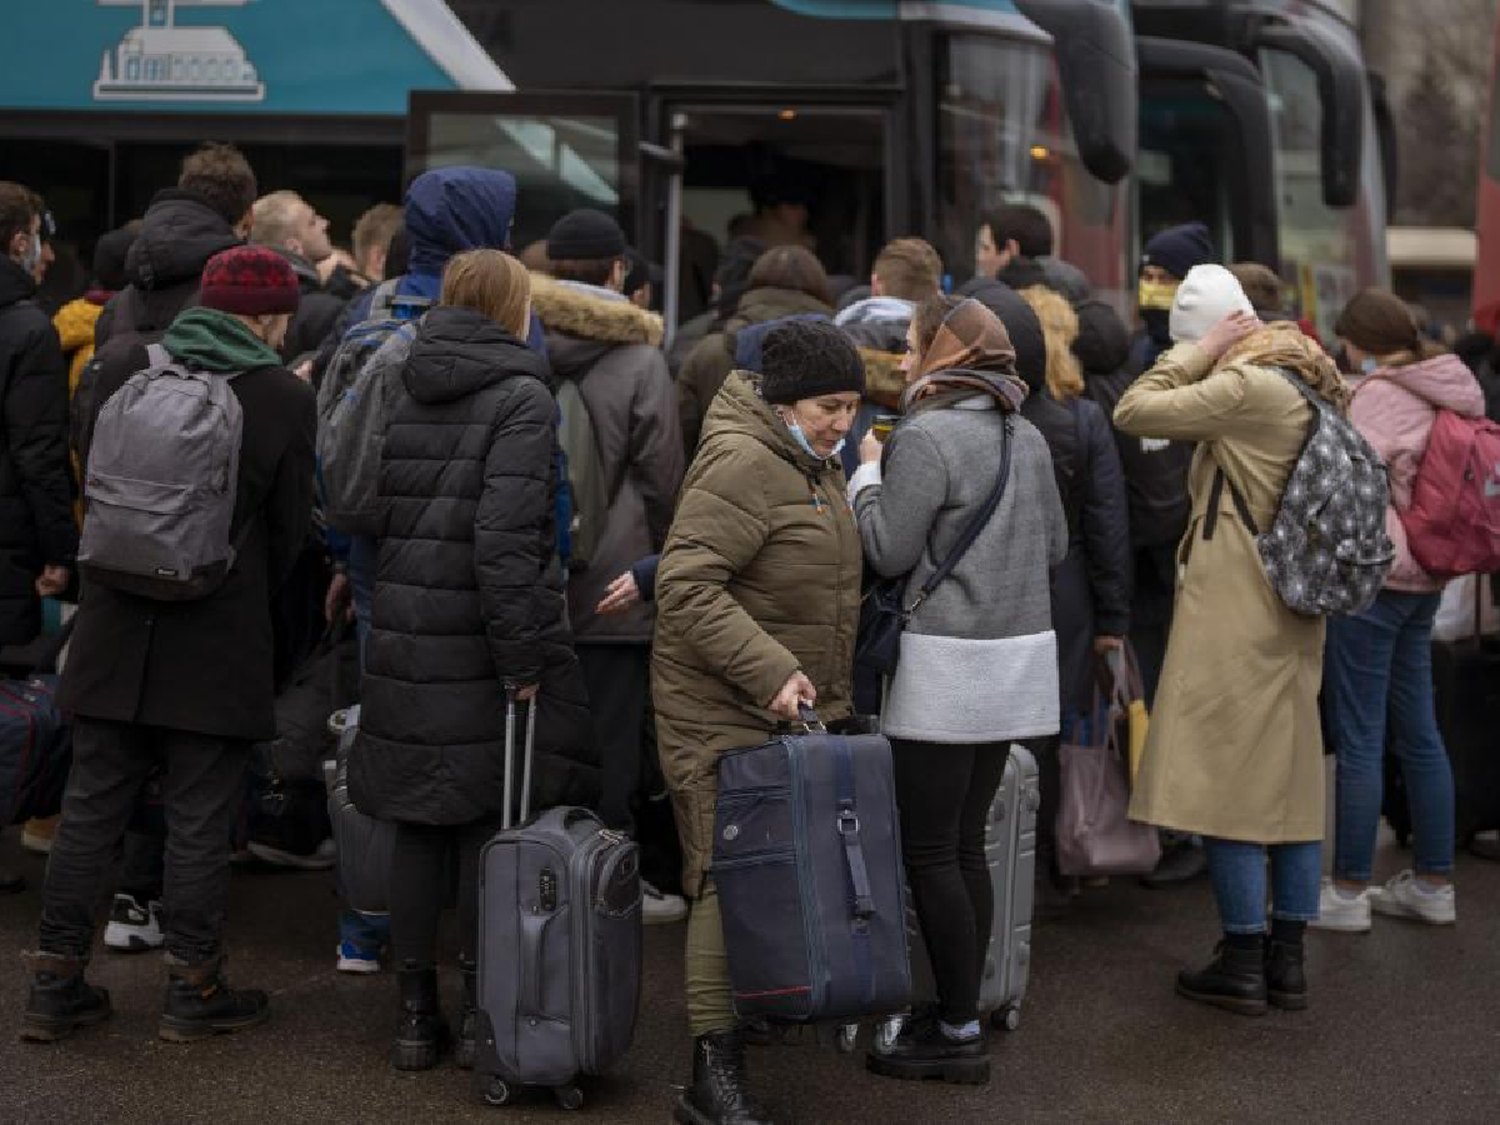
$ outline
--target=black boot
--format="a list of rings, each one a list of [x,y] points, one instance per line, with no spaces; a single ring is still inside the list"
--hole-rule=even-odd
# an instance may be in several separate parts
[[[768,1113],[749,1092],[746,1071],[744,1039],[738,1031],[720,1031],[700,1036],[694,1041],[693,1082],[679,1099],[674,1109],[674,1120],[682,1125],[774,1125]]]
[[[472,961],[459,960],[463,991],[463,1003],[455,1052],[455,1063],[460,1069],[472,1070],[475,1064],[477,1025],[477,964]]]
[[[248,1029],[263,1023],[270,1015],[269,999],[265,991],[254,989],[237,990],[230,988],[223,972],[224,957],[189,965],[169,954],[166,958],[169,974],[163,1015],[158,1027],[159,1037],[166,1041],[184,1043]]]
[[[112,1011],[108,991],[88,984],[84,977],[85,961],[46,953],[22,955],[32,974],[27,1007],[21,1018],[20,1040],[32,1042],[51,1042],[64,1038],[78,1028],[101,1023],[110,1017]]]
[[[397,1030],[391,1054],[392,1065],[395,1069],[407,1071],[425,1070],[435,1067],[450,1041],[450,1030],[440,1008],[436,969],[403,968],[397,973],[400,993],[400,1012]]]
[[[1302,1011],[1308,1007],[1307,982],[1304,967],[1304,946],[1300,943],[1286,943],[1270,940],[1266,947],[1265,972],[1269,1004],[1285,1011]]]
[[[14,874],[4,869],[0,869],[0,895],[18,894],[25,890],[26,884],[25,878],[18,874]]]
[[[1267,991],[1264,947],[1260,939],[1252,946],[1231,944],[1226,940],[1217,947],[1215,960],[1199,972],[1181,971],[1178,976],[1177,992],[1188,998],[1244,1015],[1259,1016],[1267,1012]]]
[[[893,1036],[878,1036],[866,1056],[867,1069],[878,1075],[905,1080],[935,1079],[952,1084],[982,1085],[990,1080],[990,1061],[983,1033],[966,1040],[955,1040],[943,1031],[935,1009],[927,1009],[907,1018],[899,1033]]]

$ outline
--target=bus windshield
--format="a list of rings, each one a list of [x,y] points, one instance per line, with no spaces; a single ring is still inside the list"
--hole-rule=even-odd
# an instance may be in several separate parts
[[[1057,253],[1087,273],[1100,297],[1119,303],[1127,287],[1124,248],[1128,240],[1129,209],[1126,188],[1102,183],[1086,171],[1077,154],[1066,115],[1054,57],[1047,44],[979,34],[953,34],[942,41],[936,66],[938,127],[937,182],[938,229],[945,259],[969,272],[955,270],[954,283],[961,283],[972,271],[973,237],[988,210],[1007,202],[1030,202],[1047,213],[1058,235]]]

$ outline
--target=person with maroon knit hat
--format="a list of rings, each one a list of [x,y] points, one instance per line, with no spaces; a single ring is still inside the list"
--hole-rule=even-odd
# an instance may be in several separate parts
[[[231,830],[240,805],[251,744],[275,737],[271,598],[290,571],[310,527],[313,495],[315,409],[312,389],[281,366],[277,350],[299,301],[296,275],[282,256],[261,247],[236,247],[211,257],[202,271],[199,306],[180,311],[161,340],[174,365],[227,380],[243,416],[236,491],[229,532],[235,553],[220,586],[193,600],[159,600],[86,579],[58,703],[73,716],[73,764],[47,871],[38,952],[29,956],[32,983],[19,1034],[27,1041],[52,1041],[110,1017],[109,995],[83,978],[94,940],[96,905],[143,786],[159,769],[167,829],[163,925],[168,982],[159,1035],[179,1043],[254,1026],[270,1013],[265,992],[229,989],[224,979],[221,935],[227,897]],[[101,408],[134,374],[154,363],[142,344],[102,364],[96,401]],[[102,410],[86,420],[80,454],[85,465]]]

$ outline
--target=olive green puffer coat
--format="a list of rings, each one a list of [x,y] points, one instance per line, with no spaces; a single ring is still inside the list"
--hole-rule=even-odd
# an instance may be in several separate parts
[[[818,716],[827,723],[851,714],[851,663],[859,612],[862,565],[860,538],[845,498],[843,473],[837,457],[822,462],[806,454],[759,396],[744,373],[732,373],[709,411],[700,448],[689,472],[660,566],[656,591],[658,609],[653,656],[653,690],[662,767],[672,792],[685,855],[684,884],[696,898],[710,862],[719,754],[766,741],[780,723],[766,707],[792,674],[800,669],[816,686]]]

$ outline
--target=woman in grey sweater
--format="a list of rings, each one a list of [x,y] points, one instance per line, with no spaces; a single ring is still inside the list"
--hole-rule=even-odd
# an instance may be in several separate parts
[[[1015,353],[1003,324],[979,302],[938,296],[917,309],[909,335],[904,417],[884,445],[867,437],[849,491],[868,562],[883,578],[907,577],[909,600],[940,564],[997,485],[1005,443],[1010,445],[1009,475],[999,506],[952,572],[916,610],[902,637],[899,669],[886,686],[881,729],[892,740],[906,867],[937,985],[938,1009],[910,1022],[901,1036],[871,1052],[870,1069],[893,1077],[985,1081],[989,1064],[977,1016],[980,969],[990,934],[994,898],[984,852],[986,815],[1001,782],[1011,742],[1056,734],[1059,728],[1057,647],[1051,620],[1049,572],[1066,556],[1068,535],[1047,443],[1017,412],[1028,388],[1015,372]]]

